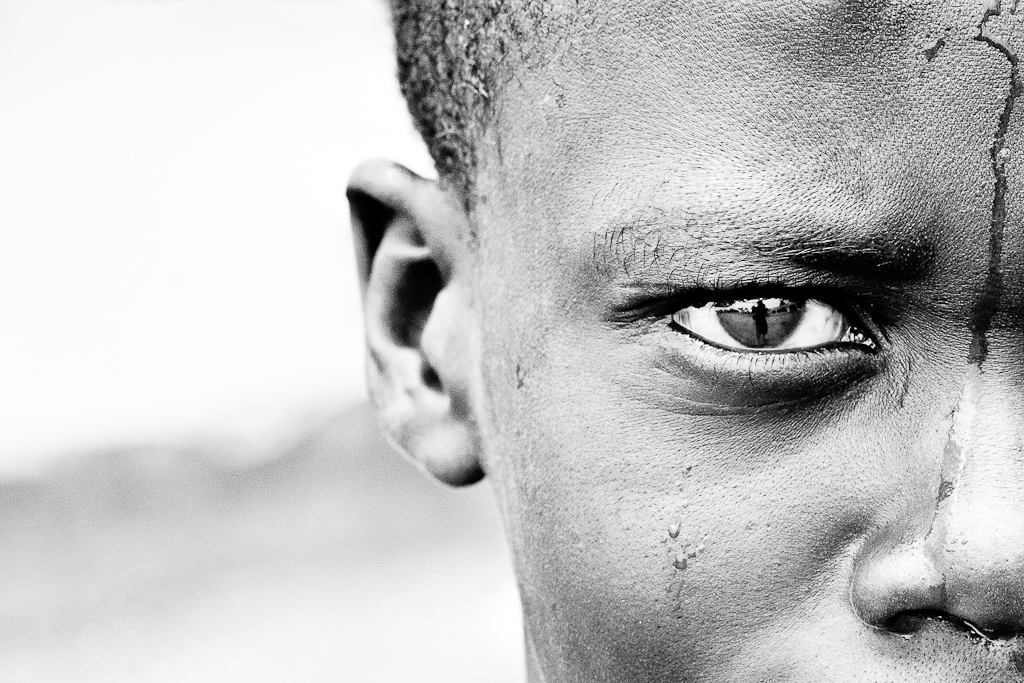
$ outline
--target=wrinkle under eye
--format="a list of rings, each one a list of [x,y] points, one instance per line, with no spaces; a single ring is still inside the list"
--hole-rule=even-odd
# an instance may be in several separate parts
[[[773,297],[709,302],[701,306],[688,306],[677,311],[670,317],[674,326],[699,339],[728,350],[740,352],[781,352],[812,349],[836,344],[851,343],[873,350],[875,345],[871,338],[838,309],[817,299],[786,299]]]

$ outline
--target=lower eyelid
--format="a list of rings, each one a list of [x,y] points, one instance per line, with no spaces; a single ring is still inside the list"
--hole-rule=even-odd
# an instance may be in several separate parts
[[[689,333],[681,333],[665,326],[650,340],[659,347],[654,365],[673,378],[673,391],[682,399],[695,403],[720,406],[724,410],[749,410],[817,402],[829,396],[842,395],[884,369],[884,358],[872,352],[853,348],[830,347],[780,352],[752,352],[732,351],[706,342]]]

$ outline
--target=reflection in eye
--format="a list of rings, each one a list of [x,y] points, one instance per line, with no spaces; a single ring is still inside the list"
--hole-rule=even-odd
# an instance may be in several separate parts
[[[674,324],[694,336],[718,346],[735,351],[780,351],[803,350],[839,343],[855,343],[874,349],[875,345],[872,339],[851,323],[843,313],[819,300],[791,300],[776,298],[757,298],[727,302],[710,302],[702,306],[692,306],[681,309],[672,315],[671,319]]]

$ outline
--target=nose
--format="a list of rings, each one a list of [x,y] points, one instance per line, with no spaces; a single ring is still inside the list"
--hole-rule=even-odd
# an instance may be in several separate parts
[[[998,426],[993,424],[976,437],[978,445],[965,465],[960,486],[951,493],[950,504],[941,514],[947,515],[946,532],[940,561],[945,577],[946,611],[994,634],[1014,635],[1024,629],[1024,478],[1022,474],[1020,437],[1010,438],[1010,432],[1017,432],[1018,425],[1005,424]]]
[[[1011,637],[1024,631],[1024,418],[1024,400],[1019,389],[991,374],[975,371],[957,409],[954,428],[944,451],[942,472],[930,496],[912,496],[914,512],[891,524],[858,558],[852,589],[854,607],[865,622],[891,631],[912,632],[934,617],[990,638]]]

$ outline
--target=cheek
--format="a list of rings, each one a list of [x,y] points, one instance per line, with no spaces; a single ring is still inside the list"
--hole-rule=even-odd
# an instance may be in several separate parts
[[[596,331],[581,334],[551,324],[527,326],[545,333],[513,345],[510,334],[495,335],[487,352],[493,427],[491,446],[501,463],[500,486],[504,493],[528,623],[552,654],[550,661],[568,661],[596,670],[638,666],[678,672],[679,667],[712,667],[738,652],[742,639],[754,633],[785,629],[829,593],[842,604],[850,561],[859,541],[881,516],[899,514],[892,501],[935,495],[932,460],[900,444],[908,423],[929,418],[926,406],[904,405],[902,424],[882,423],[878,416],[892,414],[891,397],[903,389],[880,382],[873,391],[824,411],[819,406],[785,412],[738,415],[695,415],[676,409],[668,386],[636,346],[616,344]]]

